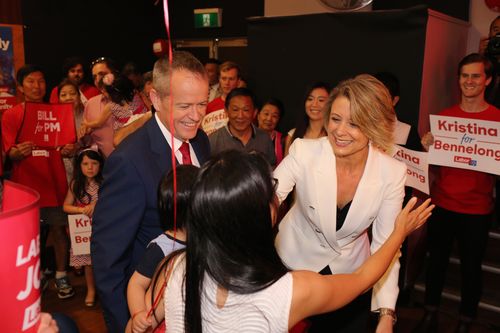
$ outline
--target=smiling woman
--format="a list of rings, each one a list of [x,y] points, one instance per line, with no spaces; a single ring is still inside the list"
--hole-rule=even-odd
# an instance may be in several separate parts
[[[301,114],[297,120],[297,123],[295,128],[289,131],[286,141],[285,148],[285,155],[287,155],[291,144],[296,138],[317,138],[327,135],[323,126],[323,109],[327,100],[330,89],[329,84],[322,82],[316,82],[309,86],[305,95],[304,104],[305,112]]]
[[[405,165],[384,153],[392,142],[392,131],[395,115],[389,94],[381,82],[369,75],[361,75],[342,82],[334,89],[325,103],[322,124],[326,127],[327,137],[316,140],[297,139],[291,146],[289,154],[276,169],[275,177],[279,180],[277,194],[281,203],[295,186],[296,201],[281,223],[276,241],[277,250],[284,263],[292,269],[305,269],[327,274],[351,273],[368,259],[388,237],[394,228],[394,221],[402,206],[406,173]],[[336,332],[365,332],[371,299],[361,296],[351,304],[335,312],[311,318],[313,323],[310,332],[326,332],[335,327]],[[395,257],[385,277],[374,286],[372,310],[380,312],[379,330],[391,331],[398,290],[399,261]],[[368,237],[368,228],[371,228],[373,238],[371,244]]]

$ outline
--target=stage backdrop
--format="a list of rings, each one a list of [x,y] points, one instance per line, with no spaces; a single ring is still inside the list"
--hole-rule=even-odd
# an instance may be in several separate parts
[[[381,71],[389,71],[398,76],[401,82],[401,100],[396,110],[401,121],[411,124],[412,128],[407,146],[411,148],[419,147],[417,134],[422,86],[422,80],[425,56],[449,59],[452,52],[451,62],[443,66],[456,67],[455,57],[462,57],[465,50],[455,49],[439,53],[426,50],[427,35],[435,32],[428,31],[429,11],[426,7],[420,6],[405,10],[317,14],[311,15],[249,19],[248,27],[248,40],[251,86],[262,101],[271,96],[285,101],[286,113],[280,125],[281,130],[287,130],[294,127],[296,116],[304,112],[304,93],[308,84],[320,80],[328,82],[334,85],[343,79],[363,73],[373,73]],[[445,95],[451,90],[456,89],[456,85],[433,87]],[[444,29],[437,33],[445,32],[444,36],[432,36],[435,44],[441,39],[456,38],[447,34]],[[445,96],[445,104],[453,103],[452,99]],[[449,74],[446,68],[438,68],[444,73]]]

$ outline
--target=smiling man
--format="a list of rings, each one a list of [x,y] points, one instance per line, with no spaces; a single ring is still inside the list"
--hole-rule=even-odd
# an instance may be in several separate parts
[[[236,88],[229,93],[225,101],[225,110],[228,120],[227,125],[212,133],[209,137],[212,153],[216,154],[222,151],[232,149],[248,151],[258,151],[264,154],[271,165],[275,165],[276,159],[272,142],[268,134],[262,130],[253,125],[253,121],[256,115],[255,100],[254,94],[248,88]]]
[[[460,260],[461,282],[460,321],[456,332],[468,332],[470,324],[476,316],[481,293],[481,268],[493,210],[493,191],[495,176],[484,172],[441,166],[435,166],[435,179],[431,188],[431,198],[436,207],[427,225],[429,253],[429,264],[427,272],[425,298],[426,313],[415,332],[437,332],[438,310],[445,280],[446,269],[453,244],[456,238],[461,251],[459,253]],[[500,122],[500,111],[485,101],[485,89],[492,81],[492,64],[488,59],[476,52],[463,58],[458,67],[458,80],[461,93],[461,100],[459,104],[442,111],[438,115]],[[434,143],[434,136],[429,132],[422,139],[422,144],[426,150]]]
[[[100,94],[100,91],[94,86],[89,84],[84,81],[85,76],[84,65],[85,64],[84,60],[78,57],[71,57],[65,59],[62,67],[62,71],[67,79],[77,86],[80,92],[81,103],[85,106],[89,99]],[[50,97],[50,103],[59,103],[58,90],[57,86],[53,88]]]
[[[172,168],[172,150],[178,164],[191,164],[199,166],[209,158],[210,150],[207,135],[198,127],[206,111],[208,95],[208,80],[206,72],[202,64],[188,52],[174,52],[172,63],[163,57],[155,63],[153,75],[152,103],[158,112],[138,130],[124,140],[110,156],[104,168],[104,180],[94,214],[91,247],[92,259],[98,293],[103,306],[105,319],[109,332],[123,332],[129,317],[125,294],[127,283],[148,243],[162,232],[157,209],[157,197],[156,193],[161,176]]]

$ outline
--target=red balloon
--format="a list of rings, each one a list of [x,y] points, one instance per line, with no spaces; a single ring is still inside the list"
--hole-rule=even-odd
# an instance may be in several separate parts
[[[498,12],[500,12],[500,0],[485,0],[485,4],[492,10]]]

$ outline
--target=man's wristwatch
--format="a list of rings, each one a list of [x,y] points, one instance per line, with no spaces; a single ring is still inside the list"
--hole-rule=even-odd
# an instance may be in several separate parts
[[[395,311],[391,309],[387,308],[380,308],[379,311],[379,318],[386,315],[391,316],[393,320],[393,326],[397,321],[397,317]]]

